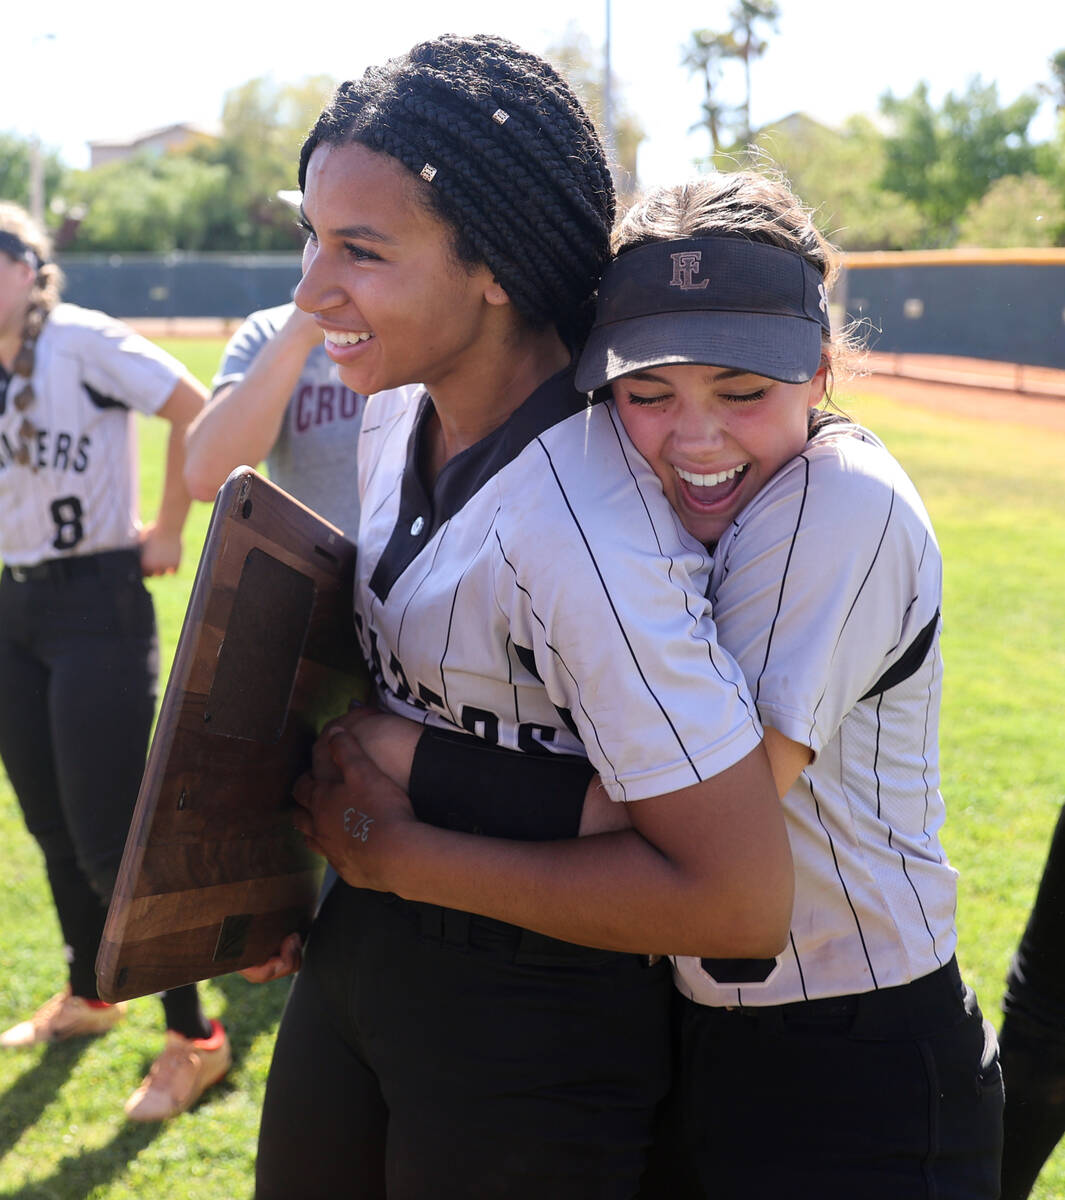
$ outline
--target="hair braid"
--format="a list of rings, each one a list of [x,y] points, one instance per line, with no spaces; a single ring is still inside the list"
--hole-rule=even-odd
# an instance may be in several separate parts
[[[566,294],[566,274],[559,264],[580,251],[580,245],[574,243],[574,232],[583,235],[579,222],[567,221],[562,205],[553,204],[527,211],[521,200],[524,193],[540,184],[536,174],[528,170],[521,154],[501,164],[499,181],[477,169],[483,163],[498,160],[497,148],[481,126],[467,120],[465,113],[455,114],[441,110],[419,97],[407,99],[411,114],[426,126],[438,123],[442,126],[442,137],[461,147],[471,165],[468,177],[470,196],[456,195],[453,201],[476,258],[487,260],[501,254],[514,259],[511,241],[519,248],[524,246],[537,274],[544,277],[551,295]],[[447,152],[447,141],[438,142],[426,128],[424,141],[430,155]],[[536,317],[550,321],[550,307],[536,313]],[[500,191],[504,191],[507,204],[503,210],[497,206]],[[530,298],[535,309],[535,298]]]
[[[555,323],[565,339],[576,342],[586,334],[594,290],[609,253],[609,233],[614,217],[614,190],[605,154],[592,122],[559,72],[544,60],[500,37],[446,35],[414,46],[405,56],[368,69],[360,79],[342,82],[301,148],[299,179],[303,187],[310,156],[318,145],[356,143],[393,157],[417,176],[427,162],[437,170],[433,182],[418,185],[429,207],[450,227],[455,254],[461,262],[487,264],[520,314],[536,326]]]

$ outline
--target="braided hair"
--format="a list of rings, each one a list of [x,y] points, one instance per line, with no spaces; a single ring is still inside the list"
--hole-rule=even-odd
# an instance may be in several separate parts
[[[449,227],[455,257],[465,266],[487,265],[519,313],[536,329],[553,325],[571,346],[583,340],[591,321],[594,291],[609,255],[609,237],[615,210],[614,190],[606,157],[594,126],[564,79],[544,60],[500,37],[444,35],[414,46],[407,54],[366,70],[361,79],[341,83],[300,149],[299,184],[304,188],[309,159],[317,146],[356,143],[393,157],[424,181],[417,190],[431,211]]]

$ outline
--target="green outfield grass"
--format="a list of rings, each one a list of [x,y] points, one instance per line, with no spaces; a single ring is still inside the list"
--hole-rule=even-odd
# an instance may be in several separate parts
[[[944,841],[960,874],[959,959],[994,1024],[1010,954],[1026,919],[1053,825],[1065,796],[1065,757],[1058,748],[1065,719],[1065,649],[1059,605],[1065,590],[1065,435],[1003,422],[994,424],[943,416],[871,396],[843,401],[845,409],[878,432],[912,474],[931,512],[946,559],[943,649],[946,671],[942,726],[943,784],[949,815]],[[236,1050],[234,1071],[194,1111],[159,1129],[126,1123],[120,1107],[161,1045],[161,1007],[150,997],[132,1003],[129,1020],[104,1039],[0,1055],[0,1196],[32,1200],[122,1200],[145,1197],[235,1200],[250,1196],[257,1121],[276,1023],[287,987],[285,981],[259,988],[231,976],[204,986],[208,1011],[226,1021]],[[25,832],[10,787],[0,773],[0,836],[7,847],[0,868],[0,1021],[6,1024],[27,1014],[62,983],[60,941],[36,846]],[[185,561],[178,576],[150,583],[158,607],[165,664],[172,656],[207,522],[208,505],[196,505],[189,523]],[[147,420],[142,431],[144,510],[149,514],[158,492],[163,430]],[[205,380],[215,370],[220,341],[169,344]],[[1065,1149],[1050,1162],[1034,1194],[1039,1200],[1065,1197]]]

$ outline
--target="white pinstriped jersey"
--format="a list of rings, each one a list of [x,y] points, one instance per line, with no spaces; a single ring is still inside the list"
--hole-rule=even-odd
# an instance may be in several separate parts
[[[435,725],[463,728],[491,742],[532,753],[587,753],[613,799],[636,800],[680,789],[729,767],[757,746],[761,730],[739,668],[719,647],[704,596],[709,561],[681,529],[653,474],[628,441],[610,407],[586,403],[567,371],[544,384],[501,428],[445,465],[428,497],[419,483],[415,448],[430,402],[418,387],[377,394],[368,403],[360,442],[359,473],[362,506],[355,607],[363,648],[384,679],[383,701],[392,711]]]
[[[945,964],[954,954],[956,879],[937,836],[945,815],[939,786],[938,727],[942,672],[939,639],[942,561],[928,515],[911,481],[876,437],[854,425],[826,426],[745,508],[716,547],[710,594],[721,641],[742,666],[763,722],[816,752],[814,760],[784,799],[798,883],[789,945],[765,982],[720,987],[696,959],[677,959],[678,987],[696,1001],[716,1005],[775,1004],[904,984]],[[714,964],[715,976],[738,978]]]
[[[107,314],[62,303],[51,312],[38,341],[32,384],[37,398],[25,415],[38,430],[30,443],[33,469],[14,460],[23,416],[12,403],[21,384],[12,384],[0,404],[0,556],[7,565],[30,565],[53,558],[87,554],[136,545],[139,526],[136,445],[133,410],[154,415],[164,403],[185,371],[176,359]]]

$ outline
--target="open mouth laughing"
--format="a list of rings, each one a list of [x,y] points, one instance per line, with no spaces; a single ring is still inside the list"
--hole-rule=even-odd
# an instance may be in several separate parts
[[[677,467],[673,468],[682,485],[682,490],[687,498],[698,505],[712,505],[730,497],[737,488],[750,467],[750,463],[744,463],[716,473],[693,473]]]

